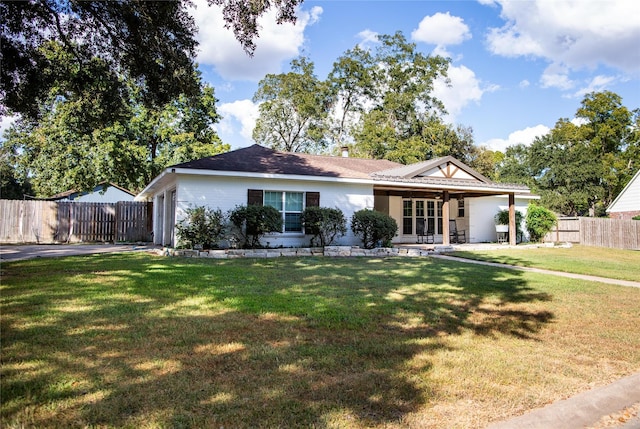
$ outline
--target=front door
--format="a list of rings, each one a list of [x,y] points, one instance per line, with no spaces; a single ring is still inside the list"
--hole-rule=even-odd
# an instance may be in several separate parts
[[[425,234],[425,225],[427,230],[437,235],[442,235],[442,210],[443,202],[440,200],[414,199],[403,199],[403,215],[402,234],[408,239],[412,239],[416,236]]]

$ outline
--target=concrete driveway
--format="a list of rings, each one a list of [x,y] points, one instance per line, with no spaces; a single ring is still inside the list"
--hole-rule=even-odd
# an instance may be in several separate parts
[[[30,259],[44,257],[57,257],[79,255],[86,255],[102,253],[129,252],[134,251],[143,251],[157,248],[153,245],[138,245],[124,244],[120,245],[106,244],[52,244],[50,245],[0,245],[0,262],[13,261]]]

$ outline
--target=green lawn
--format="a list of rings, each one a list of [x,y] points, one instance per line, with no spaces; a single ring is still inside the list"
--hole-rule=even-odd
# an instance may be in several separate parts
[[[143,254],[118,254],[3,263],[0,291],[1,333],[1,428],[26,427],[192,427],[463,428],[484,427],[488,422],[513,416],[640,370],[640,290],[537,274],[426,258],[283,258],[263,260],[205,260],[155,257]]]
[[[456,252],[452,255],[466,258],[529,267],[541,268],[573,273],[598,276],[602,277],[634,281],[640,281],[640,251],[602,248],[576,245],[570,248],[557,247],[525,248],[508,248],[496,250],[478,251],[462,251]]]

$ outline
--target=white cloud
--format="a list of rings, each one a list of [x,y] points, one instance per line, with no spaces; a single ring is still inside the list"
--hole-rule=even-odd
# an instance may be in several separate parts
[[[276,24],[276,12],[272,9],[257,21],[260,27],[259,38],[255,40],[256,49],[253,57],[249,57],[243,50],[230,29],[225,29],[221,9],[217,6],[208,6],[206,0],[195,0],[191,12],[199,29],[198,35],[199,47],[198,63],[214,66],[217,72],[226,80],[246,80],[257,81],[269,73],[276,73],[280,71],[282,63],[299,55],[304,43],[304,29],[318,21],[323,9],[317,6],[308,11],[299,11],[297,21],[295,25],[289,23],[281,24]]]
[[[498,86],[487,86],[483,88],[480,81],[472,70],[463,65],[461,66],[450,66],[448,70],[449,86],[443,79],[439,79],[434,82],[434,86],[433,95],[444,103],[448,113],[445,119],[449,122],[454,123],[457,115],[471,102],[479,102],[482,96],[486,92],[491,92],[497,90]]]
[[[528,80],[524,79],[519,83],[519,87],[522,88],[526,88],[530,86],[530,82]]]
[[[581,89],[574,94],[574,97],[581,98],[585,95],[592,92],[599,92],[604,90],[617,80],[617,78],[612,76],[597,75],[592,79],[586,87]]]
[[[485,146],[491,150],[505,152],[507,147],[518,144],[530,145],[536,137],[542,136],[548,133],[551,130],[545,126],[540,124],[533,127],[528,127],[522,130],[515,131],[510,134],[507,139],[491,139],[481,144],[481,146]]]
[[[637,21],[640,14],[640,2],[633,0],[609,0],[605,2],[593,0],[535,0],[527,1],[505,0],[496,0],[502,7],[501,17],[506,21],[504,27],[491,29],[487,37],[488,47],[492,53],[509,57],[518,56],[530,56],[543,58],[553,63],[564,64],[572,70],[604,64],[631,73],[640,72],[640,50],[637,45],[640,38],[640,26]]]
[[[357,44],[360,48],[365,50],[369,49],[373,45],[379,43],[378,38],[379,33],[375,32],[371,30],[367,29],[362,31],[357,34],[357,38],[362,40]]]
[[[254,103],[249,99],[235,101],[230,103],[224,103],[217,107],[218,113],[224,118],[216,125],[216,129],[224,141],[234,146],[242,146],[252,141],[252,135],[259,112],[258,104]]]
[[[565,67],[559,64],[552,64],[546,68],[540,79],[541,86],[544,88],[557,88],[563,90],[568,90],[574,87],[575,83],[569,78],[569,70]]]
[[[414,30],[411,35],[413,40],[441,46],[457,45],[472,37],[468,27],[460,17],[452,16],[448,13],[437,13],[432,16],[425,16],[420,23],[417,29]]]

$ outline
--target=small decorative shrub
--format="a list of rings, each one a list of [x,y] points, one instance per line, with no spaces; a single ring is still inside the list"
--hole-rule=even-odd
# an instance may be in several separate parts
[[[281,232],[283,224],[282,215],[274,207],[268,206],[249,205],[247,206],[238,206],[229,214],[229,219],[233,227],[233,234],[237,240],[241,243],[243,248],[255,248],[260,247],[260,239],[266,234],[274,232]]]
[[[632,217],[632,220],[640,220],[640,215]]]
[[[320,207],[307,207],[303,212],[301,218],[305,229],[305,233],[313,236],[311,240],[312,245],[316,243],[323,247],[332,244],[335,239],[346,234],[346,219],[342,211],[339,209]]]
[[[389,216],[381,212],[367,209],[364,209],[354,213],[351,223],[351,229],[355,235],[361,238],[365,248],[370,249],[375,247],[380,243],[386,247],[390,246],[392,238],[396,235],[398,228],[396,221]]]
[[[176,225],[176,232],[178,240],[178,246],[192,248],[196,246],[201,246],[208,249],[216,247],[218,243],[225,235],[226,220],[224,215],[219,209],[215,210],[202,206],[186,209],[187,216]]]
[[[532,203],[529,205],[526,218],[526,226],[529,233],[531,241],[536,242],[541,242],[545,235],[549,233],[557,222],[557,219],[554,213],[543,207]]]

